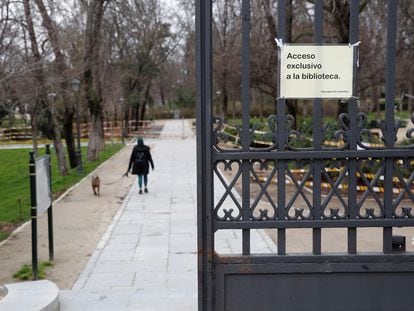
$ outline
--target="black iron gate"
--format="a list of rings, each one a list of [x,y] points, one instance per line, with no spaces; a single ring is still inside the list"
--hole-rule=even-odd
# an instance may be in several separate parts
[[[199,310],[387,310],[413,310],[414,298],[410,285],[414,284],[414,257],[412,253],[400,251],[405,247],[403,238],[398,242],[393,235],[398,228],[414,227],[414,211],[411,207],[414,201],[413,180],[414,146],[396,144],[397,127],[394,112],[397,16],[398,1],[387,0],[386,88],[385,119],[381,127],[382,141],[372,145],[372,132],[366,128],[366,115],[358,111],[357,97],[347,100],[348,112],[340,115],[335,137],[340,142],[333,146],[326,143],[326,129],[323,125],[323,107],[321,98],[313,100],[313,125],[311,147],[302,147],[294,143],[300,135],[292,126],[292,117],[286,113],[286,99],[277,99],[277,113],[269,118],[267,135],[272,138],[268,146],[257,147],[252,145],[255,129],[250,127],[249,43],[250,37],[250,0],[242,0],[243,59],[242,64],[242,124],[238,129],[241,147],[228,148],[220,143],[224,126],[219,118],[212,117],[212,0],[196,0],[198,110],[197,115],[198,190]],[[277,254],[252,254],[251,249],[251,232],[257,228],[277,231]],[[238,230],[242,232],[242,252],[234,255],[217,254],[215,235],[224,230]],[[310,230],[311,251],[307,254],[290,254],[287,232],[298,228]],[[365,228],[380,228],[382,251],[374,253],[361,253],[358,248],[359,234]],[[341,254],[324,252],[323,231],[341,227],[345,231],[346,249]],[[350,44],[359,41],[359,0],[350,0]],[[323,44],[323,0],[314,0],[315,43]],[[278,38],[285,39],[286,1],[278,0]],[[217,180],[226,189],[219,200],[214,195]],[[223,172],[232,167],[232,174],[224,178]],[[224,200],[229,200],[234,208],[223,206]],[[235,198],[234,190],[239,190],[242,199]],[[252,183],[256,184],[257,191],[252,195]],[[266,201],[266,208],[259,206],[262,200]],[[306,192],[305,187],[311,187],[312,192]]]

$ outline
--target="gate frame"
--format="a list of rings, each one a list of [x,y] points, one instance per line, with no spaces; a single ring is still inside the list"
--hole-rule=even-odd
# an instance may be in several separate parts
[[[197,0],[196,4],[197,130],[197,152],[198,256],[198,276],[199,280],[198,303],[198,310],[224,310],[226,298],[226,276],[260,276],[288,274],[301,280],[304,275],[334,275],[343,273],[358,280],[362,274],[374,276],[374,281],[369,285],[381,291],[384,283],[389,275],[396,275],[400,277],[401,286],[406,289],[414,280],[414,254],[392,254],[392,235],[393,227],[414,227],[413,218],[396,219],[393,215],[393,181],[394,159],[405,158],[412,158],[412,149],[397,149],[394,145],[395,128],[390,127],[394,124],[395,71],[397,8],[397,1],[387,0],[388,19],[387,34],[386,116],[385,149],[375,151],[357,150],[357,97],[349,100],[350,132],[349,150],[344,150],[339,158],[349,160],[349,175],[356,176],[359,159],[377,158],[384,159],[385,173],[384,218],[380,219],[363,220],[356,216],[356,179],[351,178],[349,182],[349,203],[350,208],[349,219],[334,223],[321,218],[321,210],[314,206],[321,206],[320,193],[321,174],[314,174],[314,189],[313,206],[316,220],[301,221],[301,227],[313,229],[313,249],[311,255],[286,256],[286,228],[299,228],[295,222],[285,220],[285,210],[278,207],[279,220],[265,222],[249,220],[248,208],[250,208],[249,187],[243,187],[242,200],[242,221],[219,223],[214,219],[214,163],[219,160],[239,160],[242,164],[242,185],[249,183],[249,161],[253,159],[267,159],[280,160],[282,165],[278,164],[277,175],[279,180],[285,179],[285,161],[291,159],[292,153],[285,149],[284,143],[279,145],[277,149],[280,154],[249,150],[249,117],[249,64],[250,0],[242,0],[243,65],[242,74],[242,89],[243,121],[241,134],[242,150],[223,154],[213,151],[212,82],[212,0]],[[278,254],[274,256],[250,256],[250,228],[274,228],[278,230]],[[348,253],[344,257],[331,255],[321,255],[321,228],[343,227],[348,229]],[[242,256],[220,256],[215,253],[214,240],[215,231],[226,229],[241,229],[243,236]],[[357,227],[383,227],[383,254],[371,255],[357,254]],[[312,160],[313,171],[321,171],[323,159],[339,157],[336,151],[323,151],[320,147],[322,136],[316,120],[313,126],[313,139],[315,149],[306,155],[296,154],[299,158]],[[359,14],[359,0],[350,0],[350,43],[358,42]],[[315,0],[315,44],[323,44],[323,0]],[[278,37],[285,42],[286,0],[278,0]],[[396,304],[392,300],[388,306],[403,306],[407,303],[414,303],[414,298],[399,295],[401,288],[396,289],[392,288]],[[277,122],[284,125],[286,116],[285,100],[278,98],[277,103]],[[285,125],[277,129],[277,140],[285,143],[286,131]],[[321,116],[322,111],[321,99],[314,99],[315,114]],[[374,296],[367,295],[359,307],[369,308],[369,302]],[[285,206],[285,198],[279,195],[278,206]],[[243,289],[260,294],[255,288]],[[332,295],[330,302],[335,303],[337,297]],[[284,192],[284,184],[279,191]],[[356,79],[353,90],[356,91]],[[321,298],[315,295],[315,301]],[[282,292],[283,296],[289,292]]]
[[[212,133],[211,129],[212,117],[211,100],[212,102],[212,38],[211,27],[212,1],[196,0],[196,77],[197,99],[196,124],[197,156],[197,211],[198,259],[198,310],[212,310],[213,306],[213,271],[214,239],[210,238],[214,235],[212,221],[212,210],[208,208],[213,205],[213,180],[211,172],[212,170],[212,156],[211,147]]]

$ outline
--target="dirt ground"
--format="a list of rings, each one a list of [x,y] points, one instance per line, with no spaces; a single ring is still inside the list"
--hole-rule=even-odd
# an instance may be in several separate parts
[[[60,289],[70,289],[73,285],[89,259],[95,248],[120,206],[135,179],[133,176],[121,178],[127,168],[132,145],[128,145],[112,158],[100,166],[93,174],[99,174],[101,181],[101,193],[99,197],[93,195],[91,187],[91,175],[87,176],[79,183],[71,189],[53,204],[54,238],[55,257],[54,266],[46,269],[46,277],[57,284]],[[18,281],[13,279],[12,275],[16,272],[25,264],[31,264],[31,227],[29,222],[21,227],[7,240],[0,244],[0,285]],[[47,216],[43,215],[38,223],[39,262],[48,260]]]

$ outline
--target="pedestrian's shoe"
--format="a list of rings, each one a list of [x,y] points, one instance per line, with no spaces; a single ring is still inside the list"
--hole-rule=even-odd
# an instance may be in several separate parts
[[[140,188],[139,193],[140,194],[142,194],[142,190]]]
[[[144,190],[145,193],[148,193],[148,189],[146,187]]]

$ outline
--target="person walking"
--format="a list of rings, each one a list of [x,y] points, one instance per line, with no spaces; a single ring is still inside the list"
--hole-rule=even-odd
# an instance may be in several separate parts
[[[144,192],[148,194],[148,187],[147,189],[149,169],[149,163],[154,171],[154,164],[151,155],[149,146],[145,145],[142,138],[137,138],[137,144],[132,150],[127,171],[125,175],[128,176],[128,173],[132,170],[132,175],[138,175],[139,194],[142,194],[142,186],[144,182]]]

